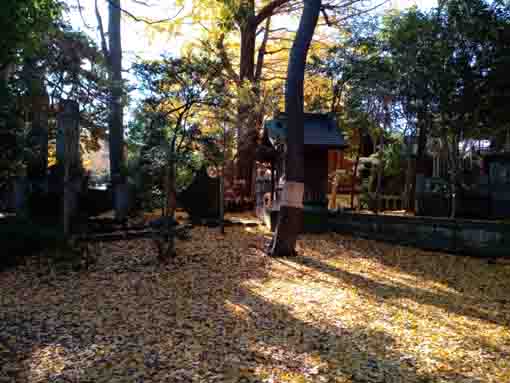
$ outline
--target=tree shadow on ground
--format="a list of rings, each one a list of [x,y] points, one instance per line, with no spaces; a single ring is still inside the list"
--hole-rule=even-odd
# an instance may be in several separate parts
[[[470,294],[478,294],[480,290],[484,290],[488,286],[482,286],[495,278],[508,279],[510,275],[510,268],[504,263],[499,264],[492,259],[481,258],[420,250],[416,248],[399,246],[374,240],[358,239],[337,234],[334,238],[340,249],[345,250],[346,255],[354,258],[359,257],[372,260],[391,268],[398,270],[411,276],[441,283],[461,293]],[[498,284],[491,293],[509,296],[510,288],[506,282]]]
[[[298,317],[291,306],[261,295],[252,288],[252,284],[263,284],[275,278],[271,273],[275,261],[262,254],[263,240],[262,236],[236,229],[228,229],[225,238],[210,235],[210,229],[194,230],[192,242],[177,245],[181,254],[172,266],[164,267],[147,261],[156,259],[148,244],[135,246],[126,244],[113,245],[105,249],[105,261],[100,261],[93,270],[61,277],[48,285],[30,273],[2,276],[1,287],[14,286],[3,297],[0,309],[0,340],[11,349],[0,371],[14,381],[95,382],[121,380],[129,382],[229,382],[298,381],[298,376],[310,382],[402,382],[438,382],[440,377],[420,370],[414,357],[398,350],[396,339],[382,331],[376,331],[363,325],[351,326],[344,325],[341,318],[334,322],[314,316],[313,307],[305,308],[310,317]],[[366,293],[382,296],[398,294],[386,286],[334,268],[316,259],[300,257],[292,260],[344,279]],[[451,372],[442,374],[441,378],[453,382],[463,381],[464,376]],[[404,290],[399,296],[412,295],[413,291]]]
[[[498,310],[498,306],[502,306],[506,303],[500,303],[496,297],[486,297],[485,301],[478,297],[465,294],[456,294],[438,290],[432,291],[424,288],[416,287],[412,287],[393,281],[389,283],[378,281],[372,278],[357,274],[332,266],[321,260],[315,258],[304,256],[298,256],[291,259],[291,261],[330,275],[365,292],[370,295],[380,299],[401,299],[406,298],[421,304],[435,306],[450,312],[468,317],[480,319],[489,322],[500,325],[509,326],[507,314],[502,310]],[[477,280],[473,279],[473,285],[477,285]]]
[[[132,301],[119,302],[108,310],[117,325],[104,331],[76,320],[64,323],[57,319],[50,327],[46,327],[48,321],[39,323],[42,334],[46,328],[50,331],[41,337],[26,328],[19,333],[20,339],[31,339],[30,351],[24,355],[18,354],[14,378],[27,382],[36,381],[81,382],[114,381],[117,377],[129,382],[165,381],[172,382],[178,381],[237,382],[292,381],[302,376],[307,381],[323,381],[382,382],[433,382],[440,378],[417,370],[416,359],[395,350],[395,339],[382,332],[360,327],[350,328],[323,323],[306,322],[292,315],[286,305],[276,304],[247,290],[239,289],[230,298],[228,306],[221,302],[198,300],[193,305],[204,308],[204,312],[176,304],[166,310],[164,323],[168,328],[159,327],[162,323],[156,318],[130,318],[130,324],[115,319],[115,315],[122,307],[134,305]],[[450,373],[440,377],[448,381],[456,382],[467,377]],[[39,374],[35,372],[46,364],[55,366],[52,374]],[[102,350],[98,357],[87,361],[87,355]],[[231,307],[242,307],[248,312],[240,315]],[[39,321],[34,314],[30,319],[33,325]],[[17,326],[25,321],[18,317]],[[135,329],[137,323],[145,324]]]
[[[407,283],[401,284],[403,297],[411,297],[416,290],[417,296],[424,292],[423,303],[435,299],[422,289],[426,285],[432,285],[433,295],[437,292],[439,306],[445,308],[447,304],[454,303],[457,296],[460,307],[455,311],[458,313],[504,325],[509,323],[509,318],[499,314],[510,308],[510,283],[510,267],[502,264],[492,265],[484,259],[440,253],[427,252],[412,248],[401,247],[370,240],[363,240],[337,235],[319,235],[306,243],[304,250],[308,253],[313,253],[314,257],[303,258],[301,262],[299,257],[295,260],[299,263],[308,262],[315,263],[316,269],[341,278],[343,273],[345,278],[366,286],[371,291],[377,293],[378,287],[382,287],[381,294],[383,298],[389,288],[370,283],[374,276],[362,275],[349,273],[328,263],[329,256],[321,256],[321,250],[325,241],[334,242],[338,249],[333,256],[339,256],[348,263],[366,260],[378,266],[376,279],[385,280],[383,272],[388,271],[391,278],[397,275]],[[408,285],[421,286],[409,290]],[[439,284],[445,287],[439,290],[435,284]]]

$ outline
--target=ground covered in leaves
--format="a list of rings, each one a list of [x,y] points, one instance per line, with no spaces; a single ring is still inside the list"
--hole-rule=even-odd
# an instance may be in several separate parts
[[[103,245],[102,254],[90,269],[80,271],[42,270],[35,262],[0,274],[0,382],[499,382],[510,382],[510,266],[478,259],[422,252],[333,234],[305,235],[299,243],[299,256],[291,259],[272,259],[263,254],[268,234],[254,227],[227,227],[225,236],[220,236],[214,228],[194,227],[191,241],[177,243],[179,257],[168,265],[158,264],[151,242],[144,240]]]

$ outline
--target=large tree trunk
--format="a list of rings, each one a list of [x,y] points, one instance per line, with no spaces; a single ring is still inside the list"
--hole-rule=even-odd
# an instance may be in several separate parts
[[[243,201],[247,198],[249,198],[252,187],[253,170],[256,157],[256,152],[258,137],[258,127],[257,120],[254,115],[255,113],[251,106],[241,105],[238,112],[238,124],[238,146],[236,177],[240,184],[241,197]]]
[[[241,41],[240,74],[240,81],[246,80],[253,82],[254,78],[255,68],[255,57],[256,35],[257,24],[256,24],[254,16],[249,16],[244,24],[241,28]]]
[[[256,137],[256,132],[254,113],[254,109],[252,103],[241,100],[238,110],[237,132],[237,139],[238,157],[236,169],[236,178],[240,181],[245,183],[241,185],[241,195],[242,199],[248,196],[250,188],[251,173],[255,157]],[[248,82],[252,88],[255,86],[255,62],[256,32],[257,26],[255,16],[255,5],[253,1],[251,4],[244,7],[251,13],[246,19],[244,23],[241,27],[241,50],[239,76],[241,87],[246,86],[245,82]]]
[[[257,111],[255,105],[260,104],[259,99],[258,88],[261,77],[266,44],[267,44],[271,17],[279,7],[289,3],[289,0],[275,0],[269,1],[256,13],[255,0],[243,0],[237,13],[243,19],[240,21],[241,43],[239,81],[239,86],[249,85],[255,97],[247,103],[242,101],[238,108],[238,119],[236,129],[238,150],[235,172],[236,178],[242,182],[240,195],[244,198],[248,196],[253,197],[254,185],[254,172],[255,154],[258,141],[258,135],[262,125],[263,111]],[[258,52],[257,63],[255,63],[255,56],[257,33],[257,29],[265,20],[266,24],[264,37]]]
[[[109,143],[111,180],[114,193],[114,202],[115,214],[117,219],[123,219],[127,215],[128,199],[128,195],[125,177],[123,173],[124,157],[123,117],[122,100],[122,57],[121,34],[121,7],[120,0],[109,0],[109,28],[108,26],[109,50],[110,88]]]
[[[321,0],[304,0],[304,8],[297,33],[290,53],[286,87],[286,97],[285,101],[288,118],[287,158],[286,163],[286,179],[280,203],[279,219],[271,250],[271,256],[290,256],[295,254],[295,245],[298,237],[303,227],[303,203],[304,181],[304,109],[303,99],[304,87],[304,74],[308,50],[312,40],[321,7]]]
[[[254,179],[254,166],[259,132],[262,126],[263,118],[263,111],[258,109],[255,105],[259,104],[260,94],[260,89],[259,89],[263,66],[266,48],[269,37],[269,31],[271,20],[271,12],[267,15],[264,36],[258,51],[257,60],[255,64],[255,57],[257,30],[258,26],[265,19],[255,16],[255,3],[251,1],[243,7],[249,15],[241,27],[241,45],[240,68],[239,77],[241,87],[247,81],[253,93],[254,99],[240,104],[238,110],[237,136],[238,138],[238,157],[236,173],[238,179],[244,183],[241,189],[241,195],[242,199],[253,196],[254,184],[252,180]]]
[[[57,157],[58,164],[61,169],[62,179],[62,215],[63,233],[66,238],[71,232],[71,218],[76,212],[78,191],[75,189],[76,179],[76,173],[80,166],[79,141],[80,136],[79,121],[80,119],[78,102],[68,100],[63,103],[63,110],[58,117]]]
[[[266,46],[269,36],[270,19],[276,10],[283,5],[287,4],[290,0],[273,0],[268,2],[256,13],[255,0],[246,0],[241,3],[238,13],[244,19],[240,22],[241,42],[239,81],[239,86],[249,85],[255,97],[248,102],[241,102],[238,108],[237,135],[237,146],[236,178],[242,182],[241,189],[241,198],[253,197],[254,187],[254,174],[255,154],[260,130],[262,126],[263,112],[255,107],[259,102],[259,88]],[[255,56],[257,33],[257,28],[265,21],[266,23],[264,37],[259,49],[256,64]]]

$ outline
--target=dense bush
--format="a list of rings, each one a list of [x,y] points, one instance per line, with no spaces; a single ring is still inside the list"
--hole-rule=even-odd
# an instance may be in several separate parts
[[[1,249],[0,256],[0,270],[17,264],[23,258],[36,255],[45,250],[57,249],[66,247],[66,243],[59,226],[45,225],[13,217],[0,219],[0,245]]]

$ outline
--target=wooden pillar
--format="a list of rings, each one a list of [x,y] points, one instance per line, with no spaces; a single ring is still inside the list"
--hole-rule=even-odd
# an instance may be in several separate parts
[[[343,169],[344,161],[344,151],[342,150],[338,150],[337,153],[338,153],[337,166],[336,168],[339,169]]]

